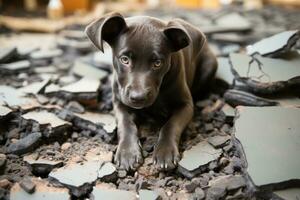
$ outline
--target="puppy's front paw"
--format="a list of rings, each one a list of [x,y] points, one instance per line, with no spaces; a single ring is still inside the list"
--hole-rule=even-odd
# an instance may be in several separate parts
[[[135,170],[143,163],[143,159],[140,146],[138,143],[139,142],[133,142],[125,141],[119,143],[116,154],[114,159],[117,166],[128,171],[131,170]]]
[[[178,148],[175,142],[167,142],[159,141],[156,147],[155,148],[153,155],[153,161],[156,165],[159,170],[169,170],[174,169],[177,165],[180,159]]]

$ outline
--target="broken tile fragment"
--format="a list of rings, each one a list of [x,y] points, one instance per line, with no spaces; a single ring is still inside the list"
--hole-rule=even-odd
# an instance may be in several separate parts
[[[41,142],[42,134],[39,132],[35,132],[37,133],[32,133],[25,137],[19,140],[15,143],[10,143],[10,144],[7,148],[7,152],[9,153],[16,154],[20,155],[28,152],[32,150],[39,145],[40,140]]]
[[[117,175],[116,168],[111,162],[106,162],[102,164],[98,172],[98,177],[101,181],[108,182],[112,182],[117,179]]]
[[[126,200],[136,200],[138,199],[136,194],[134,192],[130,191],[115,189],[105,185],[101,184],[97,184],[93,189],[91,196],[92,196],[91,199],[102,199],[117,200],[121,200],[119,199]]]
[[[63,162],[61,161],[54,161],[40,158],[36,159],[35,159],[33,155],[26,155],[28,156],[24,156],[23,160],[27,163],[28,163],[31,172],[36,176],[43,177],[47,177],[50,172],[55,168],[61,167],[63,166]]]
[[[9,108],[8,108],[5,106],[0,105],[0,119],[6,116],[12,112],[13,111]]]
[[[254,60],[251,65],[250,62],[253,59],[249,56],[241,54],[237,54],[233,53],[235,54],[230,54],[230,58],[233,69],[235,73],[236,78],[243,81],[248,86],[260,91],[259,89],[262,88],[268,90],[276,91],[280,89],[282,90],[285,85],[289,86],[288,85],[287,81],[291,82],[288,84],[293,84],[293,78],[295,82],[294,84],[297,84],[297,79],[300,75],[300,67],[299,69],[300,61],[300,55],[295,56],[291,59],[288,60],[282,59],[267,58],[259,56],[256,56],[256,60],[257,58],[261,64],[260,65]],[[259,83],[252,83],[252,85],[247,84],[248,79],[258,82]],[[276,82],[283,82],[276,85],[277,88],[272,87],[272,83]]]
[[[220,156],[222,152],[222,150],[218,149],[216,149],[206,141],[202,141],[190,149],[185,151],[182,158],[179,163],[178,169],[180,173],[181,173],[188,178],[191,178],[200,173],[205,169],[206,169],[208,164],[212,161],[217,160]]]
[[[143,190],[139,190],[139,200],[157,200],[161,197],[154,191],[148,190],[145,189],[141,189]]]
[[[300,188],[287,188],[289,189],[276,190],[274,193],[276,196],[286,200],[296,200],[300,199]]]
[[[45,79],[45,80],[39,82],[35,82],[28,85],[19,89],[21,91],[28,94],[37,94],[41,92],[46,86],[49,82],[50,81],[49,79]]]
[[[30,58],[35,60],[46,59],[51,59],[55,57],[61,56],[63,53],[64,52],[60,49],[44,49],[42,50],[36,51],[31,53],[30,56]]]
[[[234,80],[234,76],[231,71],[231,67],[229,63],[229,59],[224,57],[218,57],[217,62],[218,60],[218,70],[217,68],[216,76],[217,78],[222,80],[228,84],[228,85],[232,85]]]
[[[93,182],[97,180],[98,175],[98,171],[101,163],[98,161],[88,161],[81,164],[82,163],[71,163],[61,168],[56,169],[52,171],[49,175],[49,177],[57,181],[63,185],[69,188],[74,196],[79,197],[84,195],[88,193],[88,191],[91,191]]]
[[[297,108],[275,107],[265,107],[261,108],[253,107],[238,107],[239,114],[235,121],[235,136],[240,141],[247,160],[248,166],[247,171],[253,182],[257,186],[262,187],[268,185],[269,187],[273,185],[279,184],[283,186],[293,180],[299,180],[300,178],[299,168],[300,170],[300,160],[296,159],[300,150],[299,142],[300,132],[300,125],[299,121],[300,117],[300,110]]]
[[[230,136],[224,136],[216,135],[218,136],[209,137],[208,140],[209,143],[216,148],[220,148],[225,146],[226,144],[231,138]]]
[[[226,116],[226,120],[228,123],[232,123],[235,116],[235,108],[234,108],[228,104],[224,104],[224,105],[221,110],[222,110],[222,111],[225,115]]]
[[[75,61],[72,71],[75,75],[77,75],[81,77],[85,77],[91,79],[95,79],[100,80],[107,76],[108,74],[107,72],[101,69],[95,67],[89,64],[76,60],[78,61]]]
[[[247,55],[251,55],[255,53],[259,53],[260,55],[269,56],[267,55],[275,56],[280,53],[285,52],[291,49],[291,47],[295,45],[300,36],[300,34],[298,30],[291,30],[289,31],[285,31],[264,39],[253,44],[254,45],[249,45],[247,48]]]
[[[21,60],[23,61],[18,61],[6,64],[4,64],[0,65],[0,72],[1,70],[4,74],[5,72],[2,70],[7,70],[11,72],[20,72],[26,70],[28,70],[30,68],[31,64],[28,60]]]
[[[50,84],[47,86],[46,85],[45,92],[43,93],[47,94],[57,92],[60,90],[60,86],[56,84],[52,84],[54,83]]]
[[[71,93],[93,93],[97,92],[98,89],[100,85],[100,81],[98,80],[86,78],[83,78],[77,82],[70,84],[61,88],[60,87],[60,91],[63,91]]]
[[[6,62],[17,53],[17,49],[14,47],[10,47],[12,48],[0,48],[0,63],[4,63]]]
[[[23,199],[30,200],[54,200],[52,199],[61,200],[68,200],[70,199],[70,195],[68,193],[68,189],[64,188],[60,188],[49,185],[47,181],[39,179],[31,179],[31,180],[36,186],[35,191],[33,194],[29,194],[21,188],[19,184],[17,183],[11,188],[10,195],[10,200],[25,200]]]
[[[52,65],[48,65],[50,66],[35,67],[34,70],[34,72],[38,74],[45,73],[55,73],[57,72],[57,68]]]
[[[35,184],[29,177],[24,177],[26,178],[22,178],[24,179],[20,181],[22,182],[19,182],[20,187],[28,193],[30,194],[34,193],[36,185]]]
[[[70,123],[63,120],[59,118],[54,114],[47,111],[41,110],[43,111],[32,111],[27,113],[23,115],[22,114],[22,118],[26,119],[27,120],[33,120],[37,122],[41,125],[45,125],[50,124],[52,128],[56,128],[60,126],[64,126],[70,124]]]

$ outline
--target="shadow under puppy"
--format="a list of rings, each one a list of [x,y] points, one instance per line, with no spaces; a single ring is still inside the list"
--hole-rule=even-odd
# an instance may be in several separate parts
[[[193,97],[201,95],[207,90],[211,81],[214,77],[217,67],[217,60],[209,48],[204,35],[201,31],[192,25],[180,19],[175,19],[167,23],[153,17],[141,16],[125,18],[120,14],[115,12],[106,15],[87,26],[86,33],[89,38],[97,48],[103,51],[103,40],[111,46],[113,54],[113,103],[118,125],[118,136],[119,140],[118,147],[115,157],[115,161],[118,166],[127,170],[136,169],[143,161],[137,126],[135,122],[137,112],[149,111],[156,112],[167,109],[170,113],[167,121],[160,130],[158,140],[153,153],[153,163],[161,170],[167,170],[175,168],[180,159],[178,148],[180,137],[185,128],[193,116]]]

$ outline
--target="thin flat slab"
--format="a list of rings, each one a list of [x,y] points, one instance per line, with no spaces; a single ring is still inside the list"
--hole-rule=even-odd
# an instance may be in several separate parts
[[[249,69],[249,62],[253,59],[249,56],[241,54],[237,54],[233,53],[234,54],[230,54],[230,58],[233,68],[237,72],[239,77],[246,78],[250,78],[257,81],[265,83],[284,81],[286,81],[296,77],[300,77],[300,55],[289,60],[279,59],[268,58],[257,56],[258,60],[262,63],[261,70],[255,60],[251,65]]]
[[[49,59],[60,56],[64,53],[63,52],[61,49],[45,49],[37,51],[31,53],[30,56],[31,59],[39,60],[40,59]]]
[[[14,47],[9,47],[7,48],[0,48],[0,63],[4,63],[5,62],[15,55],[17,53],[17,49]]]
[[[39,82],[35,82],[28,85],[19,89],[21,91],[28,94],[37,94],[41,92],[46,86],[49,83],[50,79],[46,79],[44,80]]]
[[[139,191],[139,199],[142,200],[157,200],[161,197],[157,194],[157,192],[150,190],[143,189]]]
[[[110,188],[108,187],[104,187],[100,184],[98,185],[97,185],[93,188],[92,195],[95,200],[98,199],[102,199],[117,200],[121,200],[119,199],[126,200],[136,200],[138,199],[136,194],[134,192]]]
[[[33,120],[37,122],[41,125],[43,125],[50,124],[52,128],[54,128],[70,124],[70,123],[59,118],[54,114],[47,111],[32,111],[27,113],[23,115],[22,114],[22,118],[26,119],[27,120]]]
[[[93,93],[97,92],[98,88],[99,88],[101,83],[99,80],[87,78],[86,77],[74,83],[68,85],[61,88],[60,91],[63,91],[71,93]]]
[[[265,56],[275,54],[279,52],[277,51],[283,52],[288,50],[294,45],[295,45],[300,36],[300,34],[298,30],[291,30],[289,31],[285,31],[264,39],[253,44],[254,45],[249,45],[247,48],[247,54],[250,55],[255,54],[253,53],[258,53]]]
[[[275,194],[281,198],[288,200],[299,200],[300,198],[300,188],[288,188],[290,189],[279,190],[274,192],[274,194]]]
[[[179,171],[184,175],[190,178],[197,174],[197,172],[196,172],[198,168],[200,169],[203,167],[207,166],[210,162],[215,160],[218,159],[222,152],[222,150],[220,149],[216,149],[206,141],[202,141],[190,149],[185,151],[182,158],[179,163]]]
[[[116,129],[116,125],[117,126],[115,117],[109,114],[94,113],[90,112],[86,112],[83,114],[76,113],[75,115],[80,118],[84,120],[88,121],[94,124],[98,124],[102,125],[104,130],[109,133],[111,133]]]
[[[218,64],[218,68],[216,73],[216,77],[224,81],[229,85],[233,85],[232,84],[234,80],[234,76],[231,71],[231,67],[229,63],[229,59],[225,57],[219,57],[217,58]]]
[[[14,62],[8,64],[4,64],[0,65],[0,68],[3,69],[8,70],[13,72],[17,71],[26,70],[30,68],[31,64],[28,60],[24,60],[20,61]]]
[[[100,80],[107,76],[108,74],[107,72],[93,66],[80,61],[76,61],[74,64],[72,71],[75,74],[81,77],[84,77],[92,79],[96,79]]]
[[[97,180],[98,176],[98,171],[101,165],[101,162],[97,161],[86,161],[88,162],[80,163],[71,163],[61,168],[52,171],[49,175],[50,178],[59,182],[70,189],[72,194],[76,196],[77,197],[79,197],[85,194],[92,189],[92,184]]]
[[[38,179],[31,179],[36,185],[35,192],[32,194],[30,194],[25,191],[20,187],[19,183],[17,183],[11,188],[10,195],[10,200],[51,200],[55,199],[56,200],[70,200],[70,196],[68,192],[68,189],[65,188],[61,188],[50,186],[49,183],[44,180]]]
[[[274,107],[265,107],[261,108],[255,107],[239,107],[239,116],[235,122],[235,137],[241,142],[248,164],[248,173],[256,186],[263,186],[277,184],[290,181],[291,180],[300,180],[300,161],[299,157],[300,147],[299,143],[300,139],[300,125],[299,121],[300,117],[300,109],[296,108]]]
[[[13,111],[9,108],[8,108],[5,106],[0,105],[0,117],[3,117],[7,115]]]

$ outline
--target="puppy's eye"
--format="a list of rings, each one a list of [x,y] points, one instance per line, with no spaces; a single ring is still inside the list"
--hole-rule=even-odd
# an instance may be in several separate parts
[[[162,61],[160,60],[155,60],[153,64],[153,68],[156,69],[160,68],[162,64]]]
[[[126,56],[122,56],[121,55],[120,60],[124,65],[129,65],[130,61],[130,58]]]

